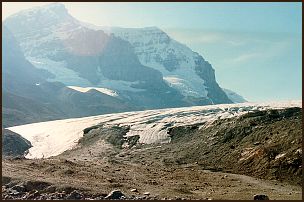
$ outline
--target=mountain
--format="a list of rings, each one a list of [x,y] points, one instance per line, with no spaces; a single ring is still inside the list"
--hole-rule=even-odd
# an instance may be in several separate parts
[[[134,53],[133,48],[128,42],[112,35],[108,35],[101,31],[97,31],[81,26],[79,22],[70,15],[62,4],[55,3],[36,9],[21,12],[6,19],[5,23],[17,38],[24,53],[28,60],[32,62],[36,67],[46,69],[55,76],[49,77],[47,81],[58,81],[70,86],[91,87],[100,87],[115,90],[119,94],[121,98],[137,106],[141,106],[147,108],[158,108],[182,106],[188,105],[183,100],[183,96],[177,91],[166,84],[160,72],[152,68],[142,65]],[[30,25],[35,23],[35,27]]]
[[[4,23],[13,33],[19,42],[22,50],[27,58],[35,67],[46,70],[51,73],[46,81],[59,81],[68,86],[82,87],[103,88],[116,92],[122,100],[147,109],[223,103],[233,103],[215,81],[214,68],[201,56],[185,46],[172,39],[165,33],[157,28],[130,29],[116,28],[111,33],[106,29],[95,29],[77,20],[69,14],[63,4],[54,3],[49,5],[19,12],[7,18]]]
[[[247,102],[247,100],[240,95],[233,91],[228,89],[222,88],[223,90],[231,101],[235,103],[240,103]]]
[[[112,112],[118,112],[141,109],[116,97],[110,96],[99,91],[93,90],[83,93],[67,87],[63,84],[59,82],[51,82],[47,80],[52,74],[45,70],[34,67],[24,56],[16,39],[6,26],[3,26],[2,39],[2,107],[3,127],[35,122],[73,117],[77,117],[107,113]]]

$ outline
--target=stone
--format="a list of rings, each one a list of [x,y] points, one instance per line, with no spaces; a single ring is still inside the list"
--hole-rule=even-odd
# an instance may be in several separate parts
[[[66,197],[66,193],[62,192],[63,193],[57,193],[56,196],[61,199],[65,198]]]
[[[48,187],[43,191],[47,192],[52,193],[56,192],[56,187],[55,186],[52,186]]]
[[[153,185],[157,185],[158,183],[154,180],[152,180],[151,183]]]
[[[145,195],[150,195],[150,192],[144,192],[146,193],[142,193]]]
[[[23,194],[13,189],[10,189],[9,191],[9,195],[17,196],[18,195]]]
[[[16,185],[11,188],[12,189],[13,189],[19,192],[25,192],[26,190],[24,186],[20,185]]]
[[[124,197],[125,195],[119,190],[114,190],[110,192],[105,198],[106,199],[121,199],[123,195]]]
[[[24,186],[26,190],[26,191],[37,190],[42,190],[50,186],[52,184],[46,183],[48,182],[32,181],[27,181],[23,183],[22,182],[22,186]]]
[[[138,192],[138,190],[136,189],[132,189],[129,191],[134,192]]]
[[[259,194],[254,196],[254,200],[270,200],[268,196],[263,194]]]
[[[93,199],[95,200],[101,200],[105,198],[102,196],[98,196]]]
[[[18,184],[15,182],[8,182],[10,183],[5,184],[6,188],[10,188]]]
[[[38,191],[36,190],[34,190],[33,193],[28,196],[27,199],[35,199],[36,198],[40,195]]]
[[[81,193],[76,190],[72,191],[67,197],[67,199],[77,199],[78,200],[83,198],[84,197],[82,193]]]
[[[109,178],[106,179],[106,180],[111,183],[113,182],[113,179]]]
[[[33,189],[33,190],[28,191],[29,194],[32,194],[36,192],[38,190]]]

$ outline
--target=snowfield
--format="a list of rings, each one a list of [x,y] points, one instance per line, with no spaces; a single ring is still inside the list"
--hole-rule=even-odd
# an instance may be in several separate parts
[[[118,93],[110,89],[104,88],[87,87],[69,86],[66,86],[77,91],[82,92],[84,93],[89,91],[93,89],[94,89],[102,93],[106,94],[110,96],[117,97],[120,95],[116,94]]]
[[[50,121],[16,126],[8,128],[10,130],[19,134],[31,142],[32,146],[25,158],[45,158],[58,155],[67,150],[71,149],[76,146],[78,141],[83,135],[83,129],[94,125],[101,124],[108,126],[112,126],[117,125],[122,126],[129,125],[131,130],[125,135],[128,136],[140,135],[139,142],[144,144],[159,143],[166,143],[170,142],[170,138],[167,133],[168,129],[173,126],[177,126],[190,125],[200,123],[207,123],[202,127],[208,127],[214,120],[235,117],[252,111],[270,109],[278,109],[290,107],[302,107],[302,101],[289,101],[285,102],[251,103],[226,104],[188,107],[151,110],[101,115],[97,116]]]

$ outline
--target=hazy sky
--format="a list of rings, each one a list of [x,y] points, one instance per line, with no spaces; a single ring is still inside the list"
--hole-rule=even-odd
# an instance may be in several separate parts
[[[195,51],[200,53],[205,59],[211,63],[216,72],[217,81],[222,87],[231,89],[242,95],[250,101],[262,101],[275,100],[302,99],[302,12],[301,3],[289,3],[285,2],[279,3],[193,3],[111,3],[65,3],[66,7],[73,16],[80,20],[98,25],[129,27],[157,26],[165,31],[173,38],[187,45]],[[45,4],[46,3],[2,3],[2,19],[23,9]]]

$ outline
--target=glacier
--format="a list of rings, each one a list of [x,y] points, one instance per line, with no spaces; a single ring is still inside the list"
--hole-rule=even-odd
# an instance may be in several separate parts
[[[78,118],[50,121],[17,126],[6,128],[18,134],[30,141],[33,146],[25,157],[30,159],[41,158],[46,158],[58,155],[65,151],[73,148],[77,145],[78,141],[83,135],[83,129],[94,125],[101,124],[109,127],[114,126],[130,126],[130,129],[126,136],[140,135],[139,143],[145,144],[160,143],[170,143],[170,136],[167,134],[168,126],[172,127],[198,124],[202,123],[202,127],[209,127],[215,120],[236,117],[246,113],[259,110],[274,109],[279,109],[291,107],[302,107],[302,100],[292,100],[294,101],[276,102],[254,103],[222,104],[216,105],[200,106],[177,108],[171,108],[156,110],[151,110],[110,114]]]

